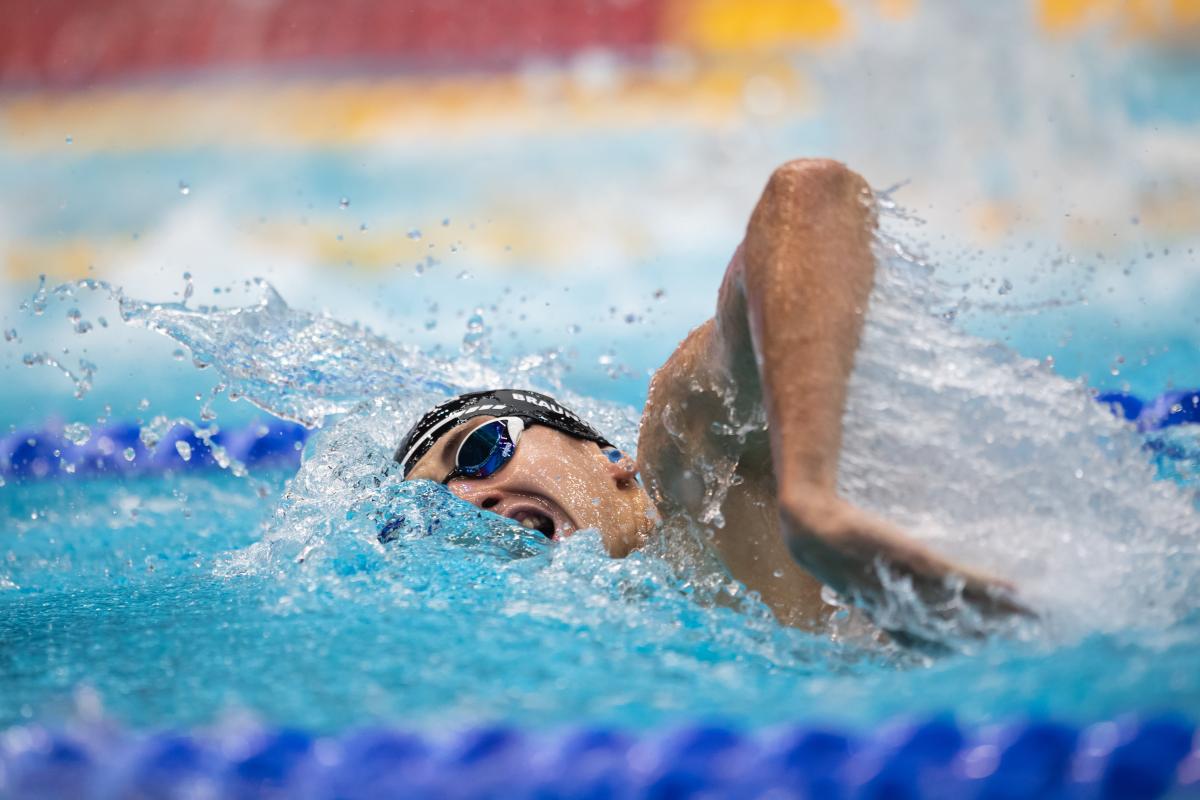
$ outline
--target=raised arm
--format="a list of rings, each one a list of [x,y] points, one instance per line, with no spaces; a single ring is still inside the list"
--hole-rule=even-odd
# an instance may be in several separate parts
[[[653,380],[638,452],[652,493],[665,514],[682,514],[705,526],[735,576],[763,594],[788,595],[777,586],[780,562],[789,554],[808,573],[838,591],[877,605],[887,599],[878,566],[909,581],[928,604],[943,604],[958,593],[978,612],[1015,609],[999,583],[946,561],[890,525],[846,503],[835,493],[847,386],[874,276],[872,199],[865,181],[839,163],[819,159],[790,162],[773,172],[725,275],[714,319],[691,334]],[[736,462],[736,479],[723,489],[712,485],[712,464]],[[772,605],[787,618],[786,602],[815,603],[810,587]],[[712,503],[720,494],[723,526],[712,526]],[[766,435],[754,435],[756,409],[765,425]],[[815,609],[795,612],[798,619],[814,619]]]

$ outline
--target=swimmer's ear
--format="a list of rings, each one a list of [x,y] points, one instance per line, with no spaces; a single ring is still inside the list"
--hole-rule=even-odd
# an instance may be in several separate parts
[[[601,449],[608,461],[608,469],[618,488],[623,489],[636,485],[638,477],[638,468],[635,460],[618,449],[609,447]]]

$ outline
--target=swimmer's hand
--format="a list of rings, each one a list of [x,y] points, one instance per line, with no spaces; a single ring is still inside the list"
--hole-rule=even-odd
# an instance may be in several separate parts
[[[899,591],[910,588],[922,612],[941,634],[978,637],[1003,629],[1007,623],[1036,616],[1016,598],[1016,589],[1011,583],[949,561],[912,539],[893,525],[827,493],[794,493],[780,502],[780,514],[784,538],[795,560],[840,595],[858,601],[886,630],[928,636],[931,625],[895,617]],[[906,630],[906,622],[917,622],[918,630]]]

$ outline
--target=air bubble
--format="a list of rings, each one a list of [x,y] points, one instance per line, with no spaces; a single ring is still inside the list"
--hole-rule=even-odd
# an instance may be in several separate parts
[[[178,188],[180,195],[186,196],[190,194],[191,188],[188,182],[180,180],[178,184]]]
[[[339,209],[343,210],[347,209],[350,205],[350,199],[344,196],[339,199]]]
[[[123,450],[122,455],[127,462],[132,462],[136,456],[136,452],[133,447],[128,447]]]
[[[185,461],[190,461],[192,454],[192,450],[191,446],[187,441],[180,439],[175,442],[175,448],[180,457]]]

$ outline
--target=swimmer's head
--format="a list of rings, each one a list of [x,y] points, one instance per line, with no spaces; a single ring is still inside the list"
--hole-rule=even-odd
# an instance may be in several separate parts
[[[482,509],[508,517],[557,539],[589,527],[599,530],[609,553],[621,557],[642,543],[654,524],[653,505],[638,481],[636,464],[582,419],[550,397],[533,391],[503,389],[462,395],[433,408],[408,432],[394,456],[408,479],[426,479],[445,483],[454,494]]]

